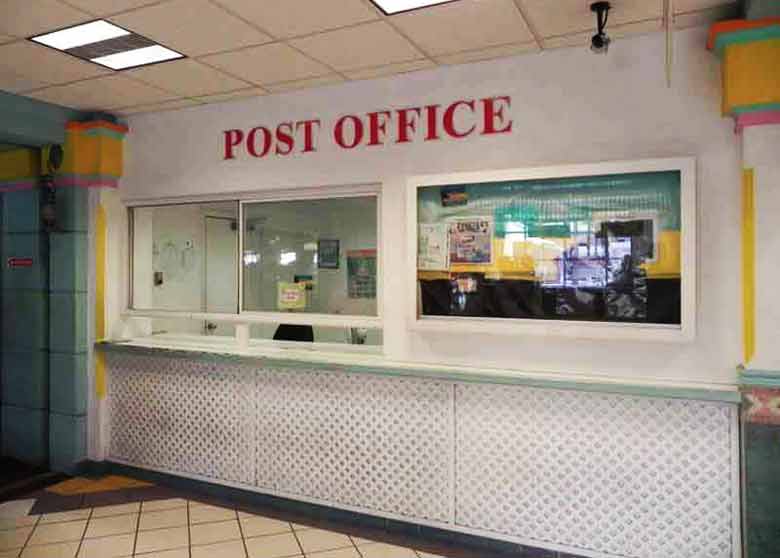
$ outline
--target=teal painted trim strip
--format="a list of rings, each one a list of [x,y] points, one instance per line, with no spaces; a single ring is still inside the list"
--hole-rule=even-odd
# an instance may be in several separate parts
[[[780,103],[762,103],[760,104],[748,105],[736,107],[732,110],[732,114],[736,114],[736,115],[756,112],[773,111],[780,111]]]
[[[508,376],[486,373],[469,373],[445,368],[433,369],[396,368],[387,366],[342,365],[338,364],[242,355],[149,347],[132,346],[115,342],[102,342],[96,344],[96,348],[105,352],[121,352],[139,355],[203,361],[250,365],[262,367],[298,369],[308,369],[315,367],[322,370],[361,374],[371,374],[384,376],[421,378],[468,383],[475,383],[509,385],[519,385],[538,388],[567,390],[635,396],[737,403],[741,402],[741,395],[736,389],[732,391],[724,390],[646,386],[627,384],[534,378],[525,376]]]
[[[0,142],[25,146],[38,147],[49,144],[62,144],[65,140],[65,126],[68,121],[82,119],[83,113],[71,109],[0,91],[0,121],[2,125],[0,129]]]
[[[742,369],[740,372],[740,381],[741,385],[746,387],[751,386],[771,387],[780,389],[780,371],[759,370],[749,369]]]
[[[773,39],[780,38],[780,25],[771,25],[763,28],[745,30],[719,34],[716,39],[715,44],[715,51],[718,56],[722,57],[724,51],[727,46],[738,44],[743,44]]]
[[[120,141],[123,141],[126,135],[125,133],[121,133],[114,130],[107,129],[101,128],[92,128],[85,131],[81,132],[81,135],[87,136],[98,137],[106,137]]]

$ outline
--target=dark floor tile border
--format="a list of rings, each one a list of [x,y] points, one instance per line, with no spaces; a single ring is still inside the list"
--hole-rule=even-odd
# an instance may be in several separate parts
[[[440,554],[455,558],[584,558],[575,555],[479,536],[361,513],[274,496],[236,488],[109,462],[96,463],[88,462],[81,465],[82,475],[93,475],[118,474],[154,483],[155,487],[117,491],[117,498],[126,498],[121,503],[179,497],[220,506],[231,507],[249,513],[256,513],[286,521],[340,532],[355,536],[414,548],[435,554]],[[84,504],[111,500],[111,496],[84,495]]]

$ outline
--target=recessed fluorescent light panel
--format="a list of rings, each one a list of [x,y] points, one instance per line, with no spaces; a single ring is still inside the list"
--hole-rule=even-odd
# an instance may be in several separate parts
[[[149,39],[131,32],[104,20],[99,20],[29,38],[32,41],[114,70],[122,70],[182,58],[184,55],[160,45]]]
[[[458,0],[371,0],[379,9],[387,15],[391,15],[419,9],[453,2]]]

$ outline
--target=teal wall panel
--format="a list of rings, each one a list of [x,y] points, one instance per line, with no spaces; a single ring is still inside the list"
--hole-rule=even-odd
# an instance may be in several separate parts
[[[49,353],[49,362],[50,377],[49,384],[49,406],[52,413],[72,415],[84,415],[87,411],[87,399],[88,381],[87,354],[71,354]]]
[[[48,458],[49,443],[48,430],[49,415],[47,410],[31,409],[2,405],[2,454],[24,462],[36,465],[45,465]]]
[[[0,360],[2,364],[2,404],[33,409],[48,409],[49,395],[48,354],[43,351],[19,353],[4,351]]]
[[[38,189],[13,192],[8,192],[3,194],[3,231],[7,233],[36,233],[41,230],[40,221],[40,203],[41,205],[40,193]]]
[[[79,416],[63,415],[52,413],[49,417],[49,448],[50,468],[55,471],[70,472],[77,463],[86,459],[86,416]]]
[[[48,281],[47,260],[47,245],[45,236],[37,233],[14,233],[3,235],[1,255],[2,259],[2,289],[46,290]],[[33,264],[29,267],[9,267],[8,262],[9,258],[31,258]]]
[[[49,347],[52,353],[83,353],[87,351],[87,294],[71,292],[66,293],[52,292],[50,296],[49,325]]]
[[[4,290],[2,302],[2,351],[31,351],[46,350],[48,346],[48,294],[44,291],[14,291]]]
[[[33,146],[40,146],[56,143],[64,143],[65,135],[65,125],[70,120],[80,120],[83,115],[77,111],[63,107],[0,91],[0,143],[4,143]]]
[[[776,0],[745,0],[745,8],[746,18],[752,20],[773,17],[780,17],[780,1]]]
[[[51,282],[50,290],[55,291],[70,291],[87,292],[88,262],[87,258],[88,242],[87,233],[76,232],[74,233],[53,233],[49,235],[50,240],[49,263]]]
[[[57,225],[59,231],[68,232],[87,232],[89,228],[89,208],[88,199],[89,193],[86,188],[74,187],[65,187],[58,189],[56,193],[57,197],[56,203],[57,209]]]

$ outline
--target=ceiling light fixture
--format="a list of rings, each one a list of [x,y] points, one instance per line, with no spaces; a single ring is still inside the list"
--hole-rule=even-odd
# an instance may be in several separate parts
[[[96,43],[122,36],[129,35],[130,32],[112,24],[104,20],[100,20],[30,38],[33,41],[62,51],[81,46]]]
[[[434,6],[453,2],[458,0],[370,0],[386,15],[392,15],[400,13]]]
[[[594,53],[607,54],[611,40],[605,31],[611,4],[606,1],[599,1],[591,4],[590,8],[592,12],[596,13],[597,21],[597,34],[592,37],[591,42],[591,49]]]
[[[161,45],[152,40],[115,25],[105,20],[97,20],[91,22],[44,34],[30,37],[30,41],[52,48],[83,60],[89,61],[114,70],[121,70],[183,58],[184,55]]]

